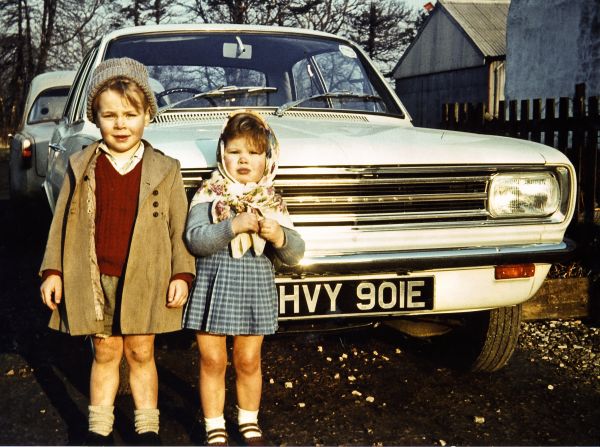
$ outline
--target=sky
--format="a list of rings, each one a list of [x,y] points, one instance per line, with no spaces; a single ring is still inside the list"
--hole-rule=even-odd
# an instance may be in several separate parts
[[[434,4],[436,3],[436,0],[404,0],[404,3],[411,7],[419,12],[423,9],[423,5],[427,3],[429,1]]]

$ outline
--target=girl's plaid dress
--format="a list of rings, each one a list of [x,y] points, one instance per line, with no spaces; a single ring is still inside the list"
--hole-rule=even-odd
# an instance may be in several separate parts
[[[277,257],[283,263],[293,265],[302,257],[304,250],[304,242],[295,230],[283,227],[286,243],[281,249],[275,249],[269,242],[264,253],[256,256],[252,248],[239,258],[231,256],[229,243],[234,237],[229,219],[212,225],[210,215],[210,203],[201,203],[192,207],[188,219],[186,234],[186,240],[191,251],[198,256],[196,262],[196,279],[183,318],[183,327],[215,334],[238,335],[265,335],[274,333],[277,328],[278,304],[277,292],[274,280],[273,264],[267,255]]]

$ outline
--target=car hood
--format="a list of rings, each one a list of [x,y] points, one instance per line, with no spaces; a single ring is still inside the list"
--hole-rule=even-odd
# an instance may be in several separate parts
[[[314,119],[310,120],[284,116],[266,116],[278,139],[281,149],[280,166],[308,166],[387,165],[395,166],[440,165],[495,165],[561,163],[566,162],[566,158],[553,148],[536,143],[510,138],[412,127],[403,120],[391,118],[367,117],[363,115],[351,116],[346,120]],[[202,168],[216,166],[216,143],[223,125],[223,120],[180,124],[151,124],[144,133],[146,139],[169,155],[179,159],[183,168]]]

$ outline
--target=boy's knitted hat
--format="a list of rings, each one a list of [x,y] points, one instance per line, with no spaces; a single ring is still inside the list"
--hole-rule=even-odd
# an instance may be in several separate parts
[[[117,78],[126,78],[136,83],[146,97],[149,107],[150,119],[154,118],[157,112],[157,103],[153,92],[149,84],[149,77],[148,72],[145,66],[139,62],[130,58],[125,57],[108,59],[100,63],[95,69],[93,73],[88,92],[87,101],[87,118],[93,123],[95,123],[95,117],[93,116],[92,105],[94,98],[107,83]]]

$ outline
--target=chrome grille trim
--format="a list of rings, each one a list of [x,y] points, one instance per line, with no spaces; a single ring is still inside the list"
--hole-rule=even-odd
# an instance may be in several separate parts
[[[274,185],[284,198],[295,225],[300,226],[349,226],[370,228],[379,225],[399,225],[426,221],[428,224],[485,221],[489,216],[486,209],[488,183],[495,170],[464,168],[425,168],[372,167],[280,168]],[[191,197],[203,179],[208,178],[212,169],[183,169],[182,173],[188,196]]]
[[[280,167],[275,182],[276,189],[285,199],[293,221],[296,226],[305,228],[332,227],[338,226],[367,232],[419,228],[432,228],[470,226],[496,226],[522,224],[558,223],[564,220],[566,209],[544,218],[493,219],[487,211],[487,194],[489,182],[495,174],[503,172],[532,172],[554,168],[542,165],[444,166],[400,166]],[[202,180],[209,177],[214,168],[182,169],[184,184],[189,200],[193,196]],[[564,200],[564,207],[568,206],[568,196]]]
[[[292,215],[292,219],[295,225],[304,226],[318,224],[326,225],[371,224],[379,224],[389,222],[411,222],[437,220],[469,220],[486,218],[489,214],[485,211],[478,211],[464,210],[466,211],[446,212],[432,212],[410,213],[380,213],[360,214],[360,216],[353,214],[347,214],[299,215],[301,214]]]
[[[483,168],[476,170],[453,167],[381,167],[359,166],[360,167],[280,168],[275,181],[276,189],[285,199],[294,224],[300,226],[338,225],[364,228],[379,225],[405,225],[410,223],[425,222],[429,224],[459,222],[485,221],[488,217],[487,206],[487,195],[488,183],[493,172]]]
[[[221,110],[218,109],[202,111],[192,110],[170,111],[161,114],[155,117],[153,121],[156,125],[167,124],[179,124],[212,121],[224,122],[229,116],[232,110]],[[294,111],[287,111],[284,116],[287,117],[307,119],[326,120],[360,122],[369,122],[368,116],[358,113],[348,113],[329,111],[313,110],[296,110]],[[274,110],[262,110],[252,109],[264,117],[275,116]]]
[[[368,205],[377,205],[396,204],[400,202],[407,202],[414,203],[421,202],[444,201],[452,200],[459,201],[486,200],[487,194],[476,193],[454,194],[450,193],[445,195],[437,194],[407,195],[397,195],[384,197],[378,196],[346,196],[341,198],[338,196],[311,196],[291,197],[286,199],[287,205],[301,208],[313,206],[318,207],[325,206],[350,204],[355,206]]]

